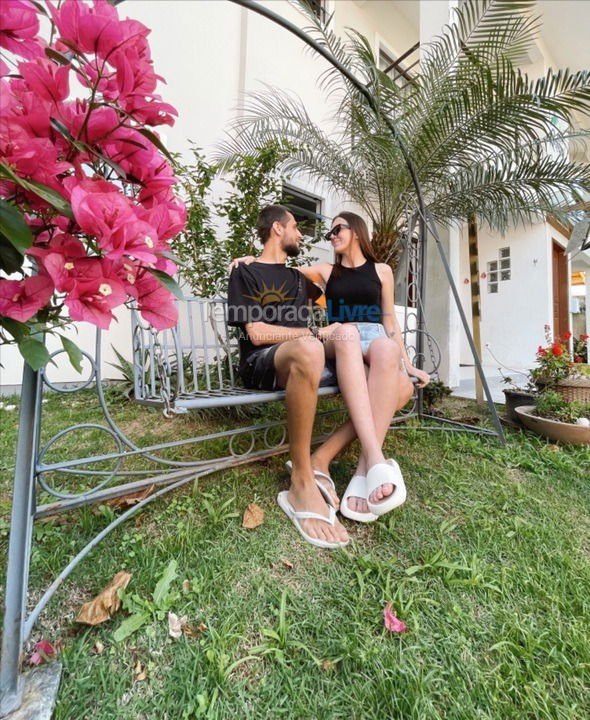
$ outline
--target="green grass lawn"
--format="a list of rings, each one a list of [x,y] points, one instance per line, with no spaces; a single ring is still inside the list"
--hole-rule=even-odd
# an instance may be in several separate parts
[[[408,489],[407,504],[369,526],[344,521],[355,542],[334,553],[305,545],[275,503],[277,491],[287,486],[281,457],[211,475],[158,500],[110,535],[75,571],[40,618],[31,640],[63,641],[60,658],[64,668],[55,719],[187,719],[191,718],[386,719],[564,718],[582,720],[590,716],[590,449],[551,445],[536,436],[509,431],[507,448],[480,437],[411,429],[388,436],[387,453],[400,461]],[[112,637],[126,615],[123,609],[110,621],[92,629],[73,622],[82,603],[97,594],[121,568],[134,573],[127,591],[149,601],[158,579],[173,558],[179,565],[168,601],[171,610],[206,630],[170,639],[165,611],[119,644]],[[31,596],[34,601],[68,559],[106,523],[104,515],[85,508],[37,525],[31,568]],[[138,440],[177,438],[180,434],[230,423],[219,415],[165,419],[158,413],[126,402],[112,394],[117,420]],[[2,456],[1,525],[2,571],[5,565],[17,411],[1,411]],[[97,421],[90,392],[71,397],[51,395],[44,406],[48,424],[54,431],[73,421]],[[343,491],[353,469],[354,447],[331,468],[339,490]],[[266,511],[265,523],[252,531],[241,528],[241,514],[254,501]],[[382,609],[388,600],[409,630],[400,636],[384,629]],[[474,404],[450,399],[448,407],[473,416]],[[139,662],[146,678],[136,680]]]

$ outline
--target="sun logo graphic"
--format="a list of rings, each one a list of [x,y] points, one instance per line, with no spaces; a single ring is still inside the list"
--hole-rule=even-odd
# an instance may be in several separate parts
[[[263,285],[262,290],[256,291],[255,295],[244,295],[244,297],[255,300],[264,306],[270,303],[278,303],[296,300],[296,297],[287,297],[284,289],[286,284],[286,280],[278,289],[273,285],[269,288],[263,280]]]

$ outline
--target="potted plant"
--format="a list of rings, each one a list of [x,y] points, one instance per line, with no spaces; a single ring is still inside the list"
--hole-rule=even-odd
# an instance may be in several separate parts
[[[523,427],[520,417],[516,412],[516,408],[522,406],[534,406],[537,400],[538,392],[537,388],[529,372],[526,377],[527,381],[525,385],[521,387],[516,385],[511,377],[507,376],[503,376],[503,382],[508,385],[503,391],[505,398],[505,413],[503,419],[510,425]]]
[[[554,389],[547,389],[538,395],[536,407],[528,406],[517,407],[516,411],[525,427],[552,440],[576,444],[585,444],[590,445],[590,402],[583,402],[576,400],[569,401]]]
[[[582,361],[587,355],[588,335],[583,335],[574,343],[574,353],[573,357],[569,350],[568,344],[572,336],[570,332],[565,333],[561,339],[551,339],[550,328],[546,325],[545,330],[547,345],[538,347],[537,354],[537,365],[530,373],[532,380],[540,391],[552,389],[561,394],[566,401],[590,402],[590,367]]]

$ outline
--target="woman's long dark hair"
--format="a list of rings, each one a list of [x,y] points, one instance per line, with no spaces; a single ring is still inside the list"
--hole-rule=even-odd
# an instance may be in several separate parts
[[[350,227],[351,231],[357,236],[362,254],[366,259],[374,262],[378,262],[377,258],[372,248],[370,241],[368,228],[366,223],[363,218],[356,214],[351,212],[346,211],[337,213],[334,217],[343,218]],[[340,274],[342,265],[341,264],[342,256],[339,254],[335,254],[334,266],[331,275],[336,278]]]

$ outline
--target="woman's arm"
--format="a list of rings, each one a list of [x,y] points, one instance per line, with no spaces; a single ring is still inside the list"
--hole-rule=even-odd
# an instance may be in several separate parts
[[[402,359],[408,374],[416,376],[419,380],[418,387],[424,387],[430,380],[430,376],[423,371],[413,366],[408,357],[404,342],[403,335],[397,317],[395,310],[394,295],[394,284],[393,271],[389,265],[380,263],[375,266],[382,284],[381,308],[382,312],[382,323],[388,336],[396,341],[400,347]]]
[[[313,282],[324,287],[331,272],[332,266],[330,263],[318,263],[308,266],[299,266],[296,268]],[[233,259],[228,267],[228,274],[240,263],[244,263],[248,265],[257,260],[257,258],[251,255]]]

